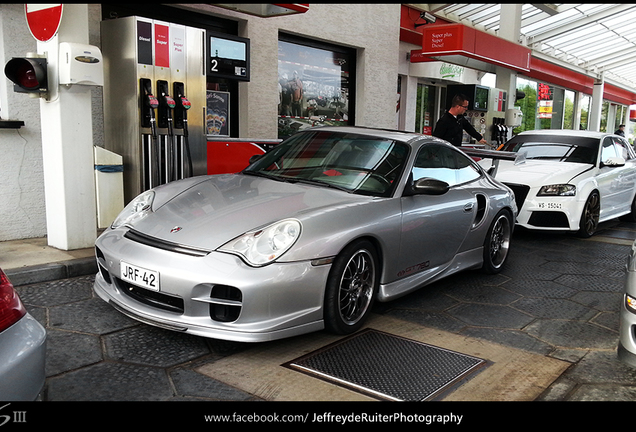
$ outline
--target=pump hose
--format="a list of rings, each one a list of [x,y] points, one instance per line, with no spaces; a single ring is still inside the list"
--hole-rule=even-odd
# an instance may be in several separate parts
[[[188,132],[188,124],[187,115],[184,110],[183,126],[184,132],[184,143],[188,165],[188,173],[185,177],[193,177],[193,165],[192,160],[189,143]]]
[[[154,168],[151,173],[153,183],[150,187],[155,187],[159,185],[160,178],[159,167],[159,148],[157,136],[157,133],[154,116],[152,116],[150,121],[151,123],[151,127],[152,141],[151,150],[152,156],[154,160]]]
[[[174,133],[172,125],[172,118],[168,117],[168,135],[169,141],[167,142],[168,158],[167,164],[168,166],[168,174],[167,183],[172,181],[174,176]]]

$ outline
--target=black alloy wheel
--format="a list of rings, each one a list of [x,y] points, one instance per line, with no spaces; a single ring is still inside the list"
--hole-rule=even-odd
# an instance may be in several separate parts
[[[579,225],[578,235],[583,238],[588,238],[595,234],[598,227],[600,215],[600,197],[597,191],[593,191],[587,199],[583,209]]]

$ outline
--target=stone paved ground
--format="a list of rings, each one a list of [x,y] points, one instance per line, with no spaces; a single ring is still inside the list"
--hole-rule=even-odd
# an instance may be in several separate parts
[[[478,272],[463,272],[387,304],[376,304],[375,313],[405,320],[472,338],[478,338],[570,362],[572,366],[538,399],[548,401],[632,401],[636,396],[636,370],[623,365],[615,358],[618,335],[618,314],[623,288],[624,267],[630,240],[636,237],[636,225],[614,223],[610,225],[593,240],[582,240],[570,235],[539,234],[522,231],[515,232],[510,259],[501,275],[485,275]],[[92,275],[16,287],[31,314],[47,327],[48,335],[47,383],[41,399],[48,401],[123,401],[197,400],[242,401],[258,400],[254,396],[196,372],[199,366],[242,352],[248,352],[253,345],[221,341],[180,334],[140,324],[118,313],[92,293]],[[614,242],[618,236],[626,241]]]

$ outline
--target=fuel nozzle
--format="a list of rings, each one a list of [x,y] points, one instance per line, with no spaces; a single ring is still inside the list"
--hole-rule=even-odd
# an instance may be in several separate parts
[[[168,95],[164,93],[163,97],[166,104],[169,109],[174,109],[176,105],[176,103],[174,99]]]
[[[149,80],[144,81],[144,86],[146,101],[149,107],[153,109],[156,109],[159,105],[158,99],[152,94],[151,84]]]
[[[148,106],[154,110],[154,109],[158,108],[159,104],[158,100],[155,96],[151,94],[147,94],[146,97],[148,102]]]
[[[191,104],[189,100],[184,96],[181,96],[180,99],[181,104],[180,102],[181,107],[185,110],[187,110],[191,108]]]

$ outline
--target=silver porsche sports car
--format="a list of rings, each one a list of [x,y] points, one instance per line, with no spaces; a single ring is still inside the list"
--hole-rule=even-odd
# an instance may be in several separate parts
[[[507,258],[517,210],[512,191],[486,174],[484,170],[463,152],[444,141],[420,134],[352,127],[325,127],[300,131],[258,159],[240,173],[196,177],[174,182],[146,191],[130,202],[110,227],[96,240],[96,254],[99,267],[93,290],[125,315],[152,325],[206,337],[249,342],[267,341],[325,329],[343,335],[361,328],[375,300],[389,301],[458,271],[480,268],[492,274],[501,270]]]

